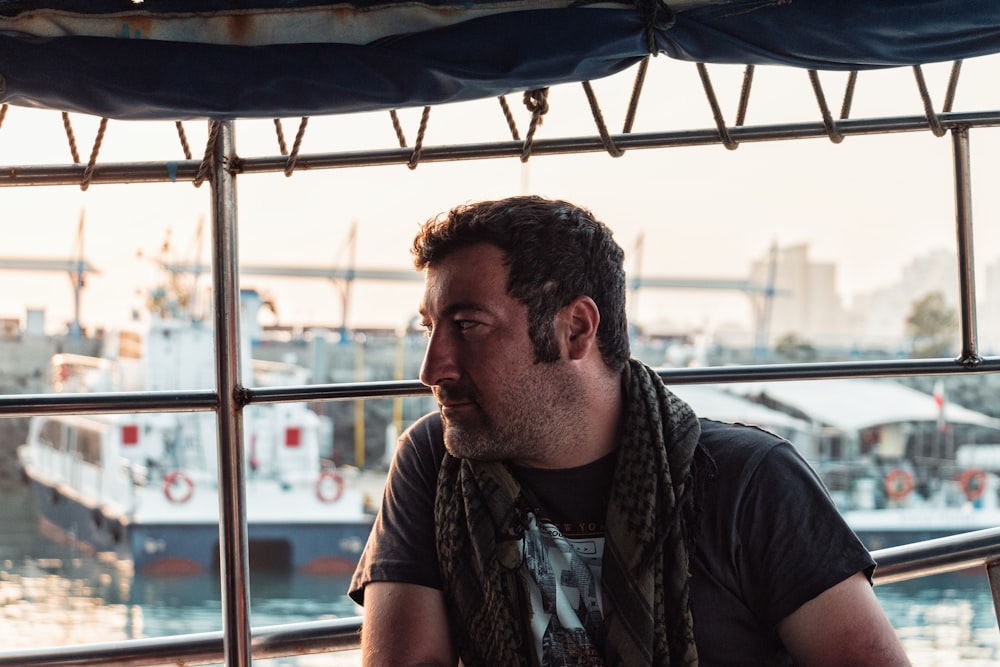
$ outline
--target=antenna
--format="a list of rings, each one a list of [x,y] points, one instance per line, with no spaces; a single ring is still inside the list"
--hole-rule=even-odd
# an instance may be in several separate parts
[[[81,208],[79,217],[75,248],[74,266],[70,273],[73,288],[74,308],[74,316],[69,332],[70,338],[77,339],[82,337],[82,330],[80,314],[81,306],[81,293],[85,285],[84,233],[85,223],[85,209]]]

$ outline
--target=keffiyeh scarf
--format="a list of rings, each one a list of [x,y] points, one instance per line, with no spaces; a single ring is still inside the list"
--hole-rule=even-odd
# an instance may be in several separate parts
[[[606,666],[663,665],[697,665],[697,659],[689,601],[689,556],[698,513],[693,493],[696,470],[711,462],[699,447],[700,425],[690,407],[667,390],[657,373],[640,362],[631,360],[624,371],[625,418],[607,513],[602,575],[603,637],[592,639],[603,648]],[[436,540],[453,638],[464,665],[535,665],[539,662],[531,641],[528,591],[519,571],[521,560],[520,543],[527,522],[524,493],[503,463],[460,460],[446,453],[438,478],[435,508]]]

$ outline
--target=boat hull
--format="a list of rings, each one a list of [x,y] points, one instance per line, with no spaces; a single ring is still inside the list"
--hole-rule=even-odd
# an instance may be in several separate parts
[[[28,473],[27,477],[44,532],[53,538],[72,542],[86,552],[113,554],[115,558],[131,561],[135,571],[159,575],[182,575],[218,570],[220,530],[218,520],[172,522],[168,521],[136,522],[110,515],[104,509],[84,502],[65,487],[52,485],[33,477]],[[353,571],[370,532],[371,516],[359,521],[247,522],[248,555],[251,567],[299,571],[314,574],[344,574]]]
[[[844,513],[845,519],[869,550],[875,550],[934,539],[1000,526],[1000,510],[994,509],[957,508],[909,508],[849,511]]]

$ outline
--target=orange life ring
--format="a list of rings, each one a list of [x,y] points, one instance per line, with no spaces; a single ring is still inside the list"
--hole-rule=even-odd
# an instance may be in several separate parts
[[[884,487],[889,498],[893,500],[901,500],[912,492],[915,484],[913,475],[909,471],[899,468],[895,468],[888,473],[884,480]]]
[[[175,503],[182,504],[188,501],[192,497],[194,490],[194,482],[184,473],[180,471],[174,471],[164,476],[164,493],[168,500]]]
[[[341,475],[335,471],[329,470],[325,470],[320,475],[316,483],[316,495],[322,502],[327,503],[335,502],[341,498],[344,490],[344,481]]]
[[[986,476],[984,471],[979,469],[967,469],[962,474],[959,479],[962,490],[966,497],[970,501],[974,501],[978,499],[984,494],[986,485]]]

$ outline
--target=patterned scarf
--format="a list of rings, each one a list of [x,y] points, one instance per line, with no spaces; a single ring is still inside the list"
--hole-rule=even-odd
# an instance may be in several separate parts
[[[663,665],[698,665],[689,600],[689,553],[697,519],[692,480],[710,461],[698,445],[700,426],[689,406],[668,391],[655,371],[633,359],[624,371],[625,421],[607,514],[602,576],[605,636],[593,639],[603,647],[606,666]],[[527,522],[523,492],[503,463],[460,460],[446,453],[438,478],[435,517],[438,554],[453,638],[464,665],[538,665],[531,638],[528,590],[519,572],[521,561],[520,542]]]

